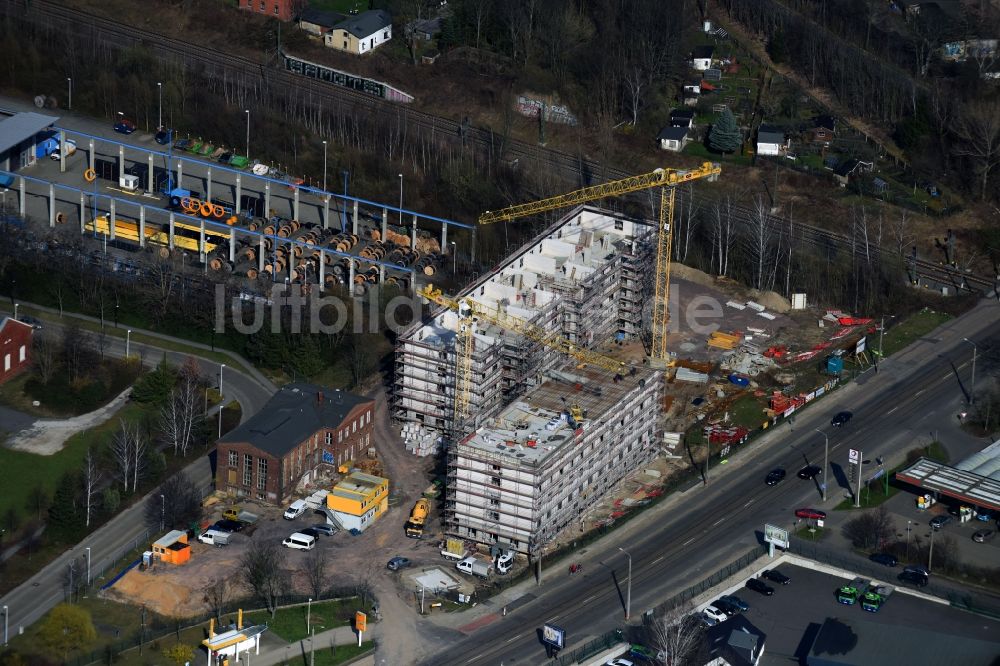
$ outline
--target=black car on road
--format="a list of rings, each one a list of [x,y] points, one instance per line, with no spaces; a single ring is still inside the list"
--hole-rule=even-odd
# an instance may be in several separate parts
[[[774,588],[755,578],[749,578],[745,584],[747,588],[766,596],[772,596],[775,592]]]
[[[227,519],[223,519],[216,522],[211,528],[219,531],[231,533],[240,532],[245,526],[245,524],[241,522]]]
[[[811,480],[823,472],[819,466],[813,465],[808,465],[799,470],[797,475],[800,479]]]
[[[835,427],[839,427],[849,422],[853,416],[853,413],[848,411],[841,411],[836,414],[831,420],[831,425]]]
[[[774,486],[781,482],[786,477],[786,471],[782,468],[777,468],[772,470],[767,474],[765,482],[769,486]]]
[[[921,572],[910,570],[901,572],[898,577],[899,581],[910,583],[918,587],[926,587],[929,581],[929,577]]]

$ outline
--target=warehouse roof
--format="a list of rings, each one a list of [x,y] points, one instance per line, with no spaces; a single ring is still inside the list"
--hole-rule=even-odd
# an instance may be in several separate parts
[[[281,388],[256,415],[220,439],[222,443],[248,443],[264,451],[280,457],[319,431],[338,428],[350,412],[357,406],[374,402],[370,399],[345,392],[305,383],[293,383]]]
[[[50,127],[60,119],[57,117],[40,114],[33,112],[22,112],[0,121],[0,154],[5,152],[24,141],[32,138],[38,133]]]

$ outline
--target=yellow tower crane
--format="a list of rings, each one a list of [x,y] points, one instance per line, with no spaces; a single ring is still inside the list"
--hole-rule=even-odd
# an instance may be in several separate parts
[[[418,291],[419,295],[434,303],[457,312],[459,317],[456,344],[456,396],[454,408],[454,421],[456,428],[467,415],[471,385],[472,328],[474,320],[478,319],[515,333],[569,356],[583,364],[599,367],[614,373],[624,375],[628,369],[625,363],[587,349],[554,332],[547,330],[524,319],[504,312],[498,304],[494,309],[467,297],[457,299],[446,295],[429,283]]]
[[[617,196],[661,186],[661,203],[657,237],[657,249],[655,273],[655,293],[653,309],[651,358],[655,364],[665,364],[668,360],[667,339],[669,312],[669,286],[670,280],[672,229],[677,185],[707,177],[716,176],[722,172],[718,165],[706,162],[699,167],[687,170],[664,168],[645,174],[630,177],[580,189],[572,192],[534,202],[511,206],[497,211],[488,211],[482,214],[478,222],[482,225],[505,221],[614,196]]]

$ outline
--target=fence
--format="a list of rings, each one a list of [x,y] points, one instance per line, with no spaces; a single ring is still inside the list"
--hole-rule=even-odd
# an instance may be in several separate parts
[[[207,625],[211,618],[235,617],[238,610],[242,608],[244,613],[267,612],[267,608],[247,607],[260,601],[255,598],[245,598],[225,605],[218,613],[212,612],[181,619],[166,618],[143,611],[143,627],[138,631],[101,649],[80,655],[65,662],[66,666],[87,666],[98,662],[111,663],[116,655],[132,649],[141,649],[172,634],[177,635],[181,632],[195,627]],[[316,597],[304,594],[289,594],[279,597],[277,608],[285,608],[305,605],[311,596],[313,604],[320,602],[358,598],[358,589],[353,587],[341,588],[333,587]]]
[[[570,666],[608,649],[623,640],[623,634],[621,630],[614,630],[608,632],[597,638],[592,640],[579,648],[563,656],[558,657],[551,662],[559,666]]]

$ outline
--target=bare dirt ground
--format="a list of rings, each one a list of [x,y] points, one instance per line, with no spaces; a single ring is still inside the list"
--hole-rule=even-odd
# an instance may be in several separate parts
[[[40,419],[10,438],[6,445],[10,448],[42,455],[53,455],[59,452],[71,436],[86,429],[94,427],[108,421],[127,401],[132,389],[130,387],[107,404],[99,409],[89,413],[66,419]]]

